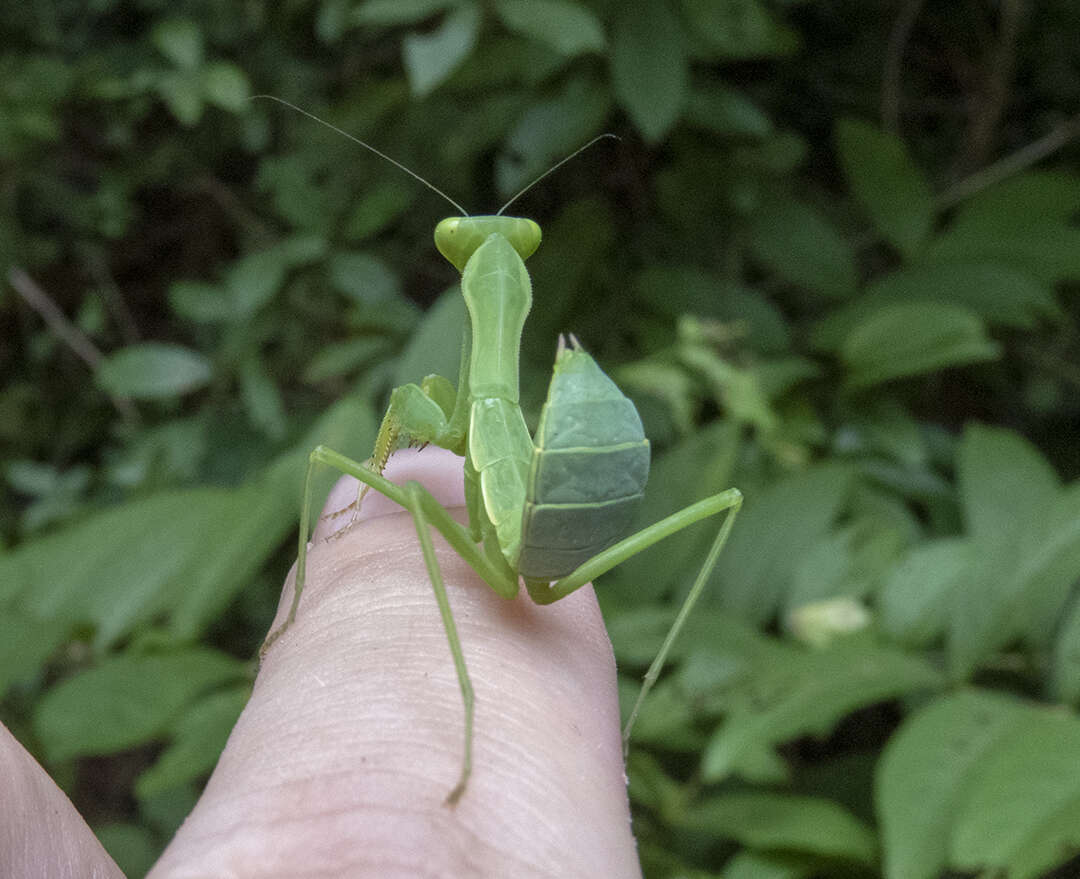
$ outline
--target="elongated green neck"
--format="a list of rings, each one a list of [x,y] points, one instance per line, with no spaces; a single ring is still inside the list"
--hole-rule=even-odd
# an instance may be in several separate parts
[[[434,235],[436,247],[443,256],[461,272],[476,249],[492,234],[498,234],[507,239],[524,261],[536,251],[541,241],[541,229],[534,221],[524,218],[497,216],[478,216],[474,217],[452,217],[442,220],[436,227]]]

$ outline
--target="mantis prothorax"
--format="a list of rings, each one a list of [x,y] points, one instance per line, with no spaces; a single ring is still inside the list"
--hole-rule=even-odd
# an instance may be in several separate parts
[[[465,792],[472,768],[473,690],[429,530],[433,527],[500,597],[514,598],[522,581],[533,602],[543,605],[558,601],[632,556],[700,520],[727,512],[697,577],[650,668],[622,734],[625,746],[642,703],[658,676],[671,647],[704,588],[730,532],[743,496],[734,488],[701,500],[627,537],[642,499],[649,469],[649,446],[636,408],[573,337],[559,340],[553,373],[535,437],[530,435],[520,408],[518,369],[520,337],[531,303],[531,283],[524,262],[540,246],[541,229],[533,220],[503,216],[445,218],[435,227],[435,246],[460,272],[467,314],[457,387],[437,374],[394,389],[369,462],[360,463],[322,445],[310,452],[301,517],[294,596],[285,622],[264,641],[263,654],[294,622],[304,586],[315,466],[328,465],[386,496],[411,513],[455,665],[464,703],[464,751],[460,776],[445,801],[453,806]],[[404,443],[437,445],[463,456],[468,527],[462,526],[416,481],[397,486],[381,475],[390,454]]]

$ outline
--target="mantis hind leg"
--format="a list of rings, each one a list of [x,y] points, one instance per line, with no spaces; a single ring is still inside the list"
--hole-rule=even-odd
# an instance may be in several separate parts
[[[624,750],[628,747],[631,732],[643,702],[658,678],[672,646],[703,591],[729,535],[742,501],[742,494],[736,489],[730,489],[691,505],[640,531],[627,537],[585,562],[570,574],[552,584],[526,579],[526,586],[533,600],[541,604],[547,604],[564,597],[627,559],[673,534],[705,518],[727,512],[723,522],[700,570],[657,654],[646,673],[642,686],[623,731]]]

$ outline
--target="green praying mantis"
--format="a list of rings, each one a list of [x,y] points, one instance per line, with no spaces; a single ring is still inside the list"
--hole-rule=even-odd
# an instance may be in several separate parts
[[[372,488],[410,512],[451,651],[464,705],[464,751],[459,778],[444,802],[453,807],[465,793],[472,768],[474,693],[432,540],[434,527],[470,567],[502,598],[515,598],[522,582],[532,600],[541,606],[560,600],[632,556],[700,520],[727,513],[696,578],[648,671],[623,731],[624,749],[642,704],[659,675],[669,651],[706,584],[732,528],[743,497],[734,487],[704,499],[629,535],[642,499],[649,469],[650,449],[636,408],[573,337],[559,339],[553,374],[535,435],[531,436],[519,405],[519,352],[522,330],[533,299],[525,261],[541,244],[541,228],[532,220],[501,215],[523,190],[494,216],[470,216],[435,187],[369,145],[295,107],[396,165],[447,199],[463,215],[442,220],[433,233],[437,249],[461,274],[460,288],[468,310],[457,386],[437,374],[393,390],[369,461],[362,464],[320,444],[310,453],[302,506],[294,593],[286,621],[262,644],[263,655],[294,623],[304,587],[315,467],[326,465],[363,483],[360,499]],[[397,485],[381,475],[392,451],[406,444],[440,446],[464,457],[464,480],[468,525],[463,527],[418,481]],[[544,175],[587,148],[587,144]]]

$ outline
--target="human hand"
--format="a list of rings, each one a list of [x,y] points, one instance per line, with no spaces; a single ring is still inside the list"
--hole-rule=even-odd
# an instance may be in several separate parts
[[[321,518],[309,557],[308,581],[294,626],[268,651],[250,699],[196,808],[150,874],[151,879],[247,877],[641,877],[630,826],[620,739],[613,656],[591,586],[545,608],[522,595],[510,602],[498,597],[435,534],[435,543],[476,695],[474,766],[468,788],[455,808],[443,804],[461,769],[464,710],[447,642],[410,516],[371,491],[354,523],[350,512]],[[0,729],[0,775],[9,787],[0,821],[0,875],[13,877],[112,877],[121,875],[66,798],[10,735]],[[434,448],[395,454],[386,474],[396,482],[417,478],[449,508],[462,504],[461,459]],[[357,495],[355,484],[338,484],[326,510],[345,508]],[[283,620],[293,593],[289,577],[275,627]]]

